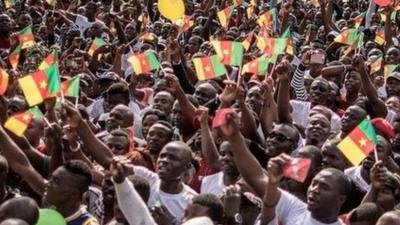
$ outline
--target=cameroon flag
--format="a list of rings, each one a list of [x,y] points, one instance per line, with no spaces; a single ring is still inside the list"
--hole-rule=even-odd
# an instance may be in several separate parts
[[[217,15],[222,27],[227,27],[228,25],[229,19],[232,12],[233,12],[234,6],[232,5],[233,6],[229,6],[222,10],[218,12],[217,11]]]
[[[91,56],[93,56],[95,50],[104,45],[107,44],[103,39],[99,38],[95,38],[90,47],[88,50],[88,54]]]
[[[46,0],[47,4],[48,4],[54,7],[56,5],[57,1],[58,0]]]
[[[370,65],[370,74],[373,74],[380,71],[382,67],[383,59],[382,55],[378,55],[374,57],[373,56],[372,61]]]
[[[233,3],[235,7],[239,6],[242,2],[242,0],[233,0]]]
[[[288,38],[277,38],[261,37],[257,36],[257,47],[262,51],[268,56],[283,54],[286,48]]]
[[[253,33],[250,33],[242,42],[242,44],[246,51],[248,51],[250,47],[253,40]]]
[[[226,74],[227,72],[225,66],[221,63],[220,63],[218,55],[214,55],[209,57],[193,58],[193,62],[198,80],[214,79],[214,78],[222,76]]]
[[[144,25],[142,26],[146,26],[150,24],[151,23],[149,17],[144,14],[141,14],[138,18],[138,20]]]
[[[390,64],[388,64],[384,66],[384,79],[386,83],[387,78],[391,76],[396,70],[398,66],[399,65]]]
[[[32,25],[28,26],[21,31],[19,33],[19,42],[22,46],[21,45],[21,49],[25,49],[33,47],[35,44],[34,36],[32,30]]]
[[[241,42],[223,41],[212,41],[211,43],[213,46],[221,62],[226,65],[241,66],[243,57],[244,48]]]
[[[8,9],[15,5],[16,4],[16,0],[4,0],[4,4],[6,9]]]
[[[375,33],[375,37],[374,41],[379,45],[383,45],[385,42],[385,38],[384,31],[378,31],[376,32]]]
[[[359,36],[358,29],[354,28],[350,28],[345,30],[334,39],[335,42],[350,45],[354,43],[354,42],[357,38]]]
[[[0,68],[0,95],[2,95],[7,91],[9,80],[9,76],[8,74],[4,69]]]
[[[53,64],[53,65],[49,67],[43,71],[39,71],[27,76],[17,79],[20,86],[29,105],[29,106],[33,106],[38,104],[42,102],[46,99],[53,96],[61,90],[61,86],[57,64]]]
[[[248,73],[254,74],[256,75],[260,75],[264,76],[267,73],[269,65],[272,62],[264,55],[247,63],[242,67],[242,75]]]
[[[56,63],[57,63],[58,59],[58,51],[57,49],[53,49],[52,53],[49,54],[42,62],[39,67],[39,70],[44,70],[50,66]]]
[[[80,77],[78,76],[74,76],[74,77],[68,80],[62,82],[61,85],[61,86],[64,96],[76,97],[77,98],[79,97]]]
[[[348,134],[337,146],[338,148],[354,166],[359,165],[364,158],[372,151],[373,151],[375,146],[378,142],[376,134],[374,128],[372,124],[368,119],[364,119],[361,123]]]
[[[18,136],[23,136],[24,133],[28,127],[31,121],[34,117],[43,117],[43,115],[41,111],[36,107],[35,107],[21,113],[18,113],[12,116],[5,122],[4,127]]]
[[[158,69],[160,65],[156,56],[153,52],[149,51],[136,55],[129,57],[127,61],[131,64],[136,75],[144,74],[156,69]]]
[[[365,17],[366,13],[367,12],[364,12],[362,13],[353,19],[355,28],[361,27],[360,26]]]
[[[257,20],[257,24],[258,23],[260,27],[264,27],[271,28],[273,24],[273,22],[277,20],[277,12],[276,8],[274,8],[270,10],[261,15]]]
[[[14,51],[10,53],[12,54],[9,54],[9,61],[13,69],[16,69],[18,65],[19,61],[19,58],[22,45],[20,43],[14,50]]]
[[[247,7],[246,10],[246,14],[248,19],[251,19],[255,12],[255,6],[251,5]]]

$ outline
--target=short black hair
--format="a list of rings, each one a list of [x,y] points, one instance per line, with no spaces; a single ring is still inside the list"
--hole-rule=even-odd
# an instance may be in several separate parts
[[[328,171],[335,175],[338,180],[339,180],[340,184],[339,186],[341,190],[341,193],[346,196],[349,196],[350,192],[351,194],[352,188],[351,182],[349,179],[342,171],[335,168],[327,168],[322,170],[323,171]]]
[[[121,82],[120,82],[112,84],[109,88],[108,88],[106,92],[106,96],[118,94],[121,94],[124,98],[129,99],[130,97],[129,87],[125,84]]]
[[[84,162],[80,160],[69,160],[64,163],[63,166],[67,171],[73,174],[81,177],[84,178],[85,183],[82,183],[82,187],[76,187],[79,188],[82,194],[87,191],[89,187],[92,182],[92,174],[90,169],[88,165]]]
[[[195,204],[200,205],[204,207],[207,207],[208,209],[209,218],[215,222],[219,223],[222,221],[223,217],[224,210],[223,205],[221,201],[216,195],[210,194],[201,194],[196,196],[192,199],[192,203]]]
[[[384,213],[384,210],[376,204],[374,203],[363,203],[356,208],[350,212],[348,220],[353,223],[356,222],[368,221],[372,223],[370,224],[375,224],[378,220],[380,216]]]
[[[118,137],[122,137],[129,138],[128,135],[127,131],[126,131],[123,129],[114,129],[116,130],[112,130],[109,134],[109,135]]]
[[[170,130],[170,138],[172,139],[174,131],[174,129],[172,125],[168,121],[161,120],[157,121],[154,125],[153,123],[153,126],[157,124],[160,124],[166,127]]]
[[[158,117],[159,120],[167,121],[167,117],[165,113],[160,110],[152,108],[148,110],[144,113],[144,114],[142,118],[142,121],[144,121],[146,117],[150,115],[154,115]]]

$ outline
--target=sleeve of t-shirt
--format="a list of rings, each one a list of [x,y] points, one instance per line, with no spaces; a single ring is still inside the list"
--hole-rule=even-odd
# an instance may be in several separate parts
[[[389,123],[393,125],[395,117],[396,117],[396,113],[394,111],[390,110],[389,109],[385,118],[385,120],[389,122]]]
[[[278,204],[276,208],[276,217],[277,221],[283,224],[287,225],[292,224],[296,224],[301,218],[304,214],[306,212],[307,208],[306,204],[294,196],[289,193],[285,191],[281,190],[281,196]],[[268,224],[277,224],[275,223],[270,223],[275,221],[275,219]]]
[[[143,178],[148,182],[149,182],[150,187],[153,187],[159,178],[157,174],[144,167],[140,166],[133,166],[134,174]]]

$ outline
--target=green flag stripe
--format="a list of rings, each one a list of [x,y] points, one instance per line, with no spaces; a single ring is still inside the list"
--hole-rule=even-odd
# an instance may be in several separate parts
[[[68,91],[68,96],[79,97],[79,92],[80,78],[77,76],[76,76],[70,80],[69,83],[67,93]]]
[[[103,39],[99,38],[95,38],[95,41],[94,39],[93,44],[97,45],[96,46],[96,48],[97,48],[106,44],[106,43]]]
[[[375,144],[379,143],[378,142],[375,130],[372,124],[368,119],[364,119],[359,125],[359,129],[363,131],[363,132],[368,138],[370,140]]]
[[[224,65],[221,62],[220,64],[219,57],[216,55],[214,55],[210,57],[211,62],[214,72],[218,78],[218,76],[220,76],[224,75],[226,73],[226,69]]]
[[[55,64],[44,70],[46,71],[44,71],[48,79],[48,90],[50,94],[54,94],[59,91],[61,90],[61,85],[59,75],[58,67]]]
[[[242,43],[238,42],[233,42],[232,45],[231,65],[240,66],[241,66],[242,62],[244,49]]]
[[[33,107],[28,110],[31,114],[32,113],[35,117],[41,117],[45,116],[43,114],[38,107]]]
[[[269,65],[268,59],[264,56],[262,56],[259,58],[258,67],[257,75],[265,75],[265,73],[268,69],[268,63]]]
[[[145,54],[148,60],[150,68],[151,68],[151,70],[157,69],[159,67],[159,63],[157,58],[153,52],[147,51],[143,54]]]

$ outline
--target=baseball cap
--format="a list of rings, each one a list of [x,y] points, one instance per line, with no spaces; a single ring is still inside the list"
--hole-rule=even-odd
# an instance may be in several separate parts
[[[399,72],[395,72],[390,75],[389,76],[388,78],[387,76],[387,80],[391,79],[395,79],[399,81],[400,81],[400,73]]]

